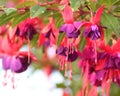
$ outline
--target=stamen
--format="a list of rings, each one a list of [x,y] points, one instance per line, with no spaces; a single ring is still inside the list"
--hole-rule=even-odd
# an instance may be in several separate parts
[[[15,88],[15,78],[14,74],[15,76],[14,72],[13,75],[11,79],[13,85],[12,86],[14,90]]]
[[[7,79],[6,81],[7,77],[7,71],[5,71],[4,78],[4,80],[2,84],[4,85],[2,86],[6,86],[7,84]]]
[[[28,63],[30,63],[30,41],[28,37]]]

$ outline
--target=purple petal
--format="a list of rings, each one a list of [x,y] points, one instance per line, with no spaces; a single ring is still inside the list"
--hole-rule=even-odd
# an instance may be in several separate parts
[[[52,29],[49,30],[49,31],[45,33],[45,36],[46,38],[50,38],[50,35],[52,31]]]
[[[24,37],[26,39],[28,39],[29,37],[30,41],[33,37],[33,35],[35,35],[37,33],[34,27],[30,24],[26,24],[21,30],[20,29],[19,36]]]
[[[66,37],[68,37],[68,38],[77,38],[80,33],[79,29],[78,31],[76,27],[78,26],[79,27],[78,23],[79,24],[79,22],[75,22],[75,25],[74,24],[64,24],[63,26],[60,27],[60,31],[59,32],[65,32],[66,33]],[[77,26],[75,27],[75,26]]]
[[[11,60],[11,66],[10,67],[11,71],[15,72],[21,69],[22,67],[22,65],[19,58],[15,56],[13,56]]]
[[[67,24],[65,24],[61,26],[59,30],[60,33],[65,32],[66,32],[67,26]]]
[[[115,61],[114,62],[114,57],[113,56],[109,56],[109,57],[104,66],[105,69],[107,69],[114,68],[112,69],[116,68]]]
[[[76,33],[76,31],[74,31],[71,33],[66,33],[66,36],[69,38],[77,38],[79,36],[80,32],[79,29]]]
[[[98,53],[98,59],[106,59],[104,58],[108,56],[108,53],[106,52],[100,52],[102,53]]]
[[[66,29],[66,33],[70,33],[74,32],[76,28],[75,27],[73,24],[65,24],[67,25]]]
[[[84,31],[84,36],[87,37],[91,38],[92,40],[96,40],[100,38],[101,34],[101,33],[98,26],[97,25],[93,25],[91,26]]]
[[[118,56],[117,55],[114,59],[115,64],[116,68],[120,69],[120,57]]]
[[[46,47],[50,46],[50,40],[48,39],[44,42],[43,46],[44,44],[44,47]]]
[[[72,62],[76,60],[78,56],[78,54],[75,50],[74,52],[68,55],[68,61],[71,61]]]
[[[29,58],[30,60],[28,62],[28,56],[23,56],[25,57],[19,57],[22,64],[22,66],[21,70],[17,71],[20,73],[20,72],[24,72],[28,67],[31,63],[31,58]]]
[[[4,70],[6,70],[10,69],[10,66],[12,57],[8,55],[4,55],[4,57],[2,59],[2,66]]]
[[[66,51],[67,51],[66,47],[61,46],[56,50],[56,54],[66,56]]]

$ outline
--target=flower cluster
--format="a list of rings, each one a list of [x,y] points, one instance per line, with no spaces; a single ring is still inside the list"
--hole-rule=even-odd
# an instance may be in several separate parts
[[[11,27],[11,23],[0,27],[0,56],[2,60],[2,66],[5,71],[10,70],[14,73],[19,73],[24,72],[28,68],[32,61],[37,61],[37,59],[33,54],[31,51],[30,47],[30,41],[32,41],[33,40],[35,35],[38,35],[37,47],[44,46],[43,48],[47,48],[51,46],[55,46],[56,48],[56,57],[58,57],[58,63],[60,67],[61,70],[65,70],[65,76],[67,75],[66,73],[70,71],[70,77],[72,80],[72,62],[79,60],[78,66],[82,71],[83,77],[81,76],[83,80],[84,85],[82,89],[85,90],[89,84],[93,85],[94,86],[91,90],[90,92],[96,90],[98,86],[100,86],[104,89],[105,82],[109,87],[112,82],[117,83],[119,87],[120,85],[120,74],[119,76],[120,70],[120,39],[116,41],[116,43],[111,46],[110,46],[105,43],[104,34],[104,27],[99,24],[101,19],[102,14],[105,6],[103,5],[97,10],[95,14],[91,13],[91,17],[89,21],[87,20],[76,20],[74,17],[72,8],[70,7],[69,0],[61,0],[61,3],[59,0],[55,0],[53,1],[58,2],[62,5],[64,5],[63,9],[59,10],[63,18],[64,24],[59,27],[60,28],[56,28],[56,22],[53,17],[49,17],[49,20],[47,24],[43,23],[42,19],[38,18],[27,18],[27,19],[23,21],[14,28]],[[28,52],[24,52],[20,51],[20,50],[24,44],[25,46],[26,42],[29,46],[27,47],[29,47]],[[85,46],[81,51],[79,47],[82,38],[84,38],[86,42]],[[82,96],[88,96],[86,95],[79,95]]]

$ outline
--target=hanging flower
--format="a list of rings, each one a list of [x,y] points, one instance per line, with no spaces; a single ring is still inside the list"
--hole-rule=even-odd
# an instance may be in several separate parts
[[[93,69],[95,69],[92,74],[91,77],[92,78],[91,81],[91,83],[92,81],[94,85],[96,85],[100,86],[102,83],[107,82],[114,82],[118,84],[120,87],[120,81],[119,83],[120,77],[119,73],[120,75],[120,49],[119,45],[120,43],[120,39],[119,39],[116,44],[112,45],[111,47],[107,45],[103,44],[102,43],[100,47],[102,51],[99,55],[98,58],[98,64],[96,64],[95,68]],[[95,82],[99,82],[98,84]]]
[[[62,13],[63,19],[65,23],[65,24],[62,25],[59,30],[59,35],[62,35],[60,34],[65,33],[65,35],[61,42],[59,47],[58,47],[56,52],[58,56],[59,60],[58,61],[60,62],[58,62],[60,66],[60,67],[62,70],[65,69],[65,77],[66,75],[67,70],[70,70],[70,77],[72,80],[72,65],[71,63],[75,61],[78,57],[78,45],[80,40],[79,36],[80,34],[80,30],[78,29],[80,25],[81,23],[82,25],[82,22],[76,21],[74,21],[73,14],[71,7],[67,4],[66,3],[64,10],[60,13]]]
[[[88,38],[91,38],[92,40],[96,40],[100,38],[104,39],[103,38],[103,28],[99,25],[98,25],[100,21],[101,17],[104,7],[104,5],[102,5],[97,11],[94,17],[92,15],[91,20],[90,22],[84,22],[82,26],[85,26],[84,36]]]
[[[42,21],[41,20],[37,18],[32,18],[34,19],[27,18],[26,20],[20,23],[16,31],[16,34],[21,37],[26,39],[27,41],[28,39],[31,40],[32,39],[35,34],[36,34],[39,29],[41,29],[41,27],[43,27]]]
[[[12,72],[16,73],[20,73],[23,72],[27,69],[31,62],[31,60],[32,60],[36,61],[37,60],[35,56],[33,54],[29,55],[32,57],[29,58],[27,53],[28,52],[20,52],[17,56],[17,54],[12,56],[7,54],[4,55],[2,59],[2,63],[4,71],[5,70],[9,70],[9,68]],[[29,60],[27,59],[31,59]]]
[[[21,37],[17,37],[16,35],[10,37],[9,32],[8,33],[4,38],[1,38],[1,47],[0,49],[2,61],[3,69],[6,70],[10,69],[12,72],[19,73],[25,71],[30,64],[31,62],[31,60],[37,60],[33,54],[28,55],[28,52],[21,52],[19,51],[23,44],[23,39]]]
[[[78,56],[78,53],[74,50],[73,52],[69,52],[70,50],[66,47],[60,46],[56,51],[57,56],[58,55],[65,56],[67,61],[68,61],[72,62],[76,60]]]
[[[82,22],[78,21],[76,21],[74,22],[72,10],[69,5],[66,5],[64,10],[63,13],[62,13],[65,24],[61,26],[59,31],[60,33],[65,32],[66,33],[66,37],[69,38],[77,38],[79,36],[80,32],[80,30],[78,30],[78,28]]]
[[[79,25],[82,23],[80,22],[75,22],[72,24],[65,24],[61,26],[59,31],[60,33],[65,32],[66,33],[66,37],[69,38],[77,38],[79,36],[80,32],[78,29]]]
[[[49,18],[49,22],[42,30],[39,36],[38,44],[39,46],[44,45],[46,47],[51,45],[55,45],[58,37],[58,31],[55,27],[54,19],[53,18]]]

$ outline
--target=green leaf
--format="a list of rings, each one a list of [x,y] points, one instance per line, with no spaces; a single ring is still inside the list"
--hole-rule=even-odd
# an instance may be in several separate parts
[[[119,33],[120,29],[120,27],[119,22],[117,18],[110,14],[104,13],[102,16],[101,22],[103,26],[104,26],[111,30],[118,36],[120,35]]]
[[[120,4],[120,0],[113,0],[115,1],[111,4],[114,5],[119,5]]]
[[[45,12],[41,14],[41,17],[44,18],[48,18],[51,14],[52,11],[48,10],[45,11]]]
[[[79,42],[79,47],[80,51],[82,51],[86,43],[86,41],[84,37],[82,36],[81,35],[80,44]]]
[[[58,12],[55,13],[54,11],[54,14],[52,16],[55,20],[55,25],[58,29],[63,23],[63,20],[62,15]]]
[[[97,2],[100,6],[104,4],[106,8],[110,8],[113,4],[114,6],[114,3],[117,1],[115,0],[98,0]]]
[[[113,10],[116,12],[120,12],[120,7],[117,7]]]
[[[13,12],[16,12],[18,10],[14,8],[3,8],[4,12],[8,15]]]
[[[57,44],[57,46],[60,46],[60,44],[62,41],[65,35],[65,32],[61,33],[60,33],[58,37]]]
[[[41,6],[36,5],[30,8],[30,17],[32,18],[36,17],[45,12],[46,8]]]
[[[31,39],[30,46],[32,47],[36,47],[38,42],[38,39],[39,35],[37,33],[35,36],[34,34],[32,41]]]
[[[75,10],[77,10],[79,7],[81,3],[82,2],[85,0],[78,0],[74,1],[76,0],[71,0],[71,7]]]
[[[112,30],[106,29],[105,28],[104,35],[106,42],[107,44],[110,40],[112,35]]]
[[[60,17],[55,19],[56,23],[55,22],[56,28],[59,28],[63,23],[63,19]]]
[[[8,23],[10,20],[18,14],[17,12],[13,12],[8,15],[4,13],[4,14],[0,16],[0,26],[1,26]]]
[[[30,16],[30,12],[28,11],[24,12],[26,13],[21,14],[17,14],[15,18],[14,16],[14,19],[12,23],[12,27],[14,27],[22,21],[29,17]]]

